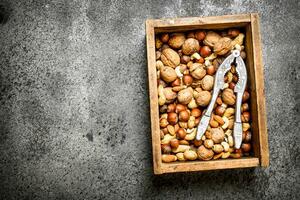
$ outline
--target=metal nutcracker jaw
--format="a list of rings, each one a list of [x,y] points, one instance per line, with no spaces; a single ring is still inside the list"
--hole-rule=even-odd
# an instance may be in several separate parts
[[[220,91],[220,90],[224,89],[225,82],[224,81],[224,77],[227,72],[231,69],[231,63],[233,63],[235,58],[235,54],[233,53],[227,57],[219,67],[216,73],[215,79],[213,92],[211,100],[209,105],[207,109],[202,117],[198,126],[197,131],[196,140],[200,140],[203,135],[207,129],[213,109],[214,105]]]
[[[211,101],[206,111],[202,117],[198,126],[196,140],[200,140],[207,129],[210,119],[214,105],[220,91],[224,89],[225,84],[224,77],[231,68],[231,64],[235,61],[236,65],[236,69],[239,79],[237,84],[236,84],[234,92],[237,93],[236,103],[236,107],[235,120],[233,134],[235,142],[235,148],[239,149],[241,145],[242,139],[242,132],[241,113],[241,109],[242,97],[246,86],[247,78],[247,73],[245,65],[242,59],[238,50],[233,50],[232,54],[227,57],[219,67],[216,73],[214,87],[212,96]]]

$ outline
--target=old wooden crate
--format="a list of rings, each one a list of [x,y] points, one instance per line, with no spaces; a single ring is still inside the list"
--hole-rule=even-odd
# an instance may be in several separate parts
[[[150,19],[146,21],[146,31],[147,49],[148,67],[149,89],[150,101],[153,157],[153,166],[155,174],[159,174],[175,172],[183,172],[221,169],[238,168],[255,167],[259,166],[266,167],[269,165],[269,156],[267,132],[265,105],[264,82],[263,67],[260,36],[259,19],[258,14],[244,14],[240,15],[233,15],[210,17],[202,17],[167,19]],[[253,137],[252,141],[253,153],[254,156],[240,159],[231,159],[204,161],[195,161],[166,163],[162,163],[161,158],[160,133],[159,120],[159,113],[157,83],[155,49],[155,34],[162,32],[176,32],[200,29],[218,29],[231,28],[233,27],[244,27],[246,35],[245,40],[245,47],[247,54],[246,65],[248,72],[248,79],[251,96],[251,103],[250,107],[252,116],[252,131]]]

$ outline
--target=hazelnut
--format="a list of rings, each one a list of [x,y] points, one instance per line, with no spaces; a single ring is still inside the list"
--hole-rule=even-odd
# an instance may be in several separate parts
[[[193,108],[191,111],[191,115],[195,117],[196,118],[200,117],[201,115],[201,110],[197,108]]]
[[[205,31],[197,31],[195,34],[195,38],[199,41],[200,41],[204,40],[206,35]]]
[[[211,139],[212,137],[212,135],[210,131],[206,131],[205,133],[205,137],[208,139]]]
[[[236,83],[238,82],[238,78],[237,75],[234,75],[232,80],[235,84]]]
[[[172,112],[170,112],[169,114],[168,112],[167,120],[170,124],[175,125],[178,121],[178,117],[176,113]]]
[[[196,103],[200,106],[206,107],[204,106],[206,106],[210,103],[211,97],[211,93],[207,91],[201,91],[196,99]]]
[[[249,110],[249,104],[247,103],[243,103],[241,107],[241,111],[244,112]]]
[[[181,139],[184,139],[187,133],[186,132],[183,128],[179,128],[177,132],[177,137]]]
[[[247,101],[248,100],[250,96],[249,92],[245,91],[242,97],[242,99],[243,103]]]
[[[193,144],[194,142],[194,146],[199,147],[201,144],[202,146],[203,141],[201,140],[194,140]]]
[[[164,67],[162,67],[160,71],[160,75],[161,79],[162,79],[166,82],[169,83],[175,81],[177,79],[177,75],[175,71],[172,67],[166,66]]]
[[[214,75],[216,71],[214,66],[212,65],[211,65],[206,68],[206,72],[207,74],[212,76],[213,75]]]
[[[190,75],[184,75],[183,78],[183,83],[188,86],[192,84],[193,80],[193,77]]]
[[[174,138],[176,139],[171,139],[170,142],[170,146],[175,149],[178,148],[179,144],[179,143],[178,139]]]
[[[249,152],[251,149],[251,145],[248,143],[243,143],[241,146],[242,151],[245,152]]]
[[[211,54],[211,50],[209,46],[204,46],[202,47],[201,47],[200,51],[200,55],[203,57],[207,57]]]
[[[198,40],[197,40],[193,38],[187,38],[189,39],[185,40],[182,46],[182,50],[183,54],[187,55],[191,55],[196,52],[199,52],[200,46]]]
[[[240,31],[237,29],[229,29],[228,32],[228,36],[232,38],[237,37],[239,35]]]
[[[163,44],[161,40],[158,38],[156,38],[155,41],[155,45],[156,49],[157,49],[161,48]]]
[[[167,154],[171,153],[171,147],[167,144],[163,144],[161,145],[162,153]]]
[[[179,120],[182,121],[187,122],[189,120],[190,114],[187,110],[183,110],[185,111],[181,111],[179,114]]]
[[[188,32],[187,37],[188,38],[195,38],[195,33],[193,32]]]
[[[180,58],[177,52],[170,48],[167,48],[163,50],[161,56],[161,60],[164,64],[164,65],[175,68],[177,66],[180,64]]]
[[[167,107],[167,111],[168,113],[171,112],[175,112],[176,105],[174,104],[169,104]]]
[[[178,92],[178,97],[177,97],[179,102],[183,104],[187,104],[192,100],[193,96],[192,90],[191,88],[188,88],[184,89]]]
[[[160,38],[163,43],[167,43],[169,39],[169,34],[165,33],[163,33]]]
[[[219,115],[220,116],[224,116],[222,115],[226,112],[224,111],[227,109],[222,106],[217,106],[215,110],[215,114]]]
[[[179,86],[180,86],[180,82],[181,82],[179,78],[178,78],[174,80],[171,84],[172,87]]]
[[[175,49],[177,49],[181,48],[181,47],[184,43],[185,39],[186,39],[184,34],[182,33],[173,33],[170,37],[168,42],[169,46]]]
[[[181,63],[186,64],[191,60],[190,56],[184,55],[183,55],[180,60]]]
[[[215,32],[211,31],[210,31],[208,32],[207,32],[206,36],[203,42],[204,44],[209,46],[212,47],[219,41],[220,38],[221,40],[221,36]]]
[[[215,42],[214,48],[214,52],[218,55],[224,55],[229,52],[232,48],[232,41],[231,39],[227,37],[225,37],[221,38],[216,44]]]
[[[206,91],[212,90],[214,83],[214,77],[210,75],[206,75],[202,80],[201,85],[203,90],[208,90]]]
[[[230,82],[229,84],[229,88],[233,90],[234,90],[236,84],[234,82]]]
[[[248,112],[243,112],[242,115],[242,122],[249,122],[250,120],[250,113]]]
[[[204,145],[201,145],[197,150],[197,152],[199,159],[204,160],[211,160],[213,157],[214,153],[211,149],[207,149]]]
[[[251,141],[252,137],[252,135],[250,131],[247,131],[242,133],[246,135],[245,136],[243,140],[243,142],[249,143]]]
[[[199,125],[200,121],[200,117],[199,117],[195,119],[195,126]]]
[[[201,57],[197,60],[198,61],[196,62],[201,64],[205,63],[205,61],[203,57]]]
[[[230,105],[234,105],[235,103],[236,98],[232,89],[226,88],[222,93],[222,99],[224,103]]]
[[[212,137],[212,139],[215,144],[216,144],[220,143],[224,140],[225,136],[224,132],[222,128],[218,127],[219,128],[211,128],[210,133],[211,131]]]
[[[179,104],[177,104],[175,110],[176,113],[181,113],[179,112],[183,111],[187,109],[185,105]]]

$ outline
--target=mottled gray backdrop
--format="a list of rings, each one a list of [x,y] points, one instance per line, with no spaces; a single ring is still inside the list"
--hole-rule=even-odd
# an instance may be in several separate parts
[[[0,199],[295,199],[299,198],[299,80],[299,19],[299,1],[217,1],[210,0],[194,1],[137,1],[55,0],[51,1],[41,0],[0,0],[0,124]],[[266,169],[225,170],[210,172],[172,174],[155,177],[152,172],[152,160],[147,79],[147,67],[145,37],[145,19],[153,18],[218,15],[257,12],[261,15],[261,26],[263,49],[270,152],[270,167]]]

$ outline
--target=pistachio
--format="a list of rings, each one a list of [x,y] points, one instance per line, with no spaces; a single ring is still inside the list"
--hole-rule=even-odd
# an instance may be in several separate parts
[[[214,146],[213,144],[212,150],[216,153],[220,153],[224,150],[222,145],[220,144],[215,144]]]
[[[228,151],[230,147],[228,143],[226,142],[221,142],[221,146],[222,145],[225,152],[227,152]]]
[[[205,140],[204,141],[204,146],[209,149],[213,147],[214,143],[212,139],[207,139]]]

